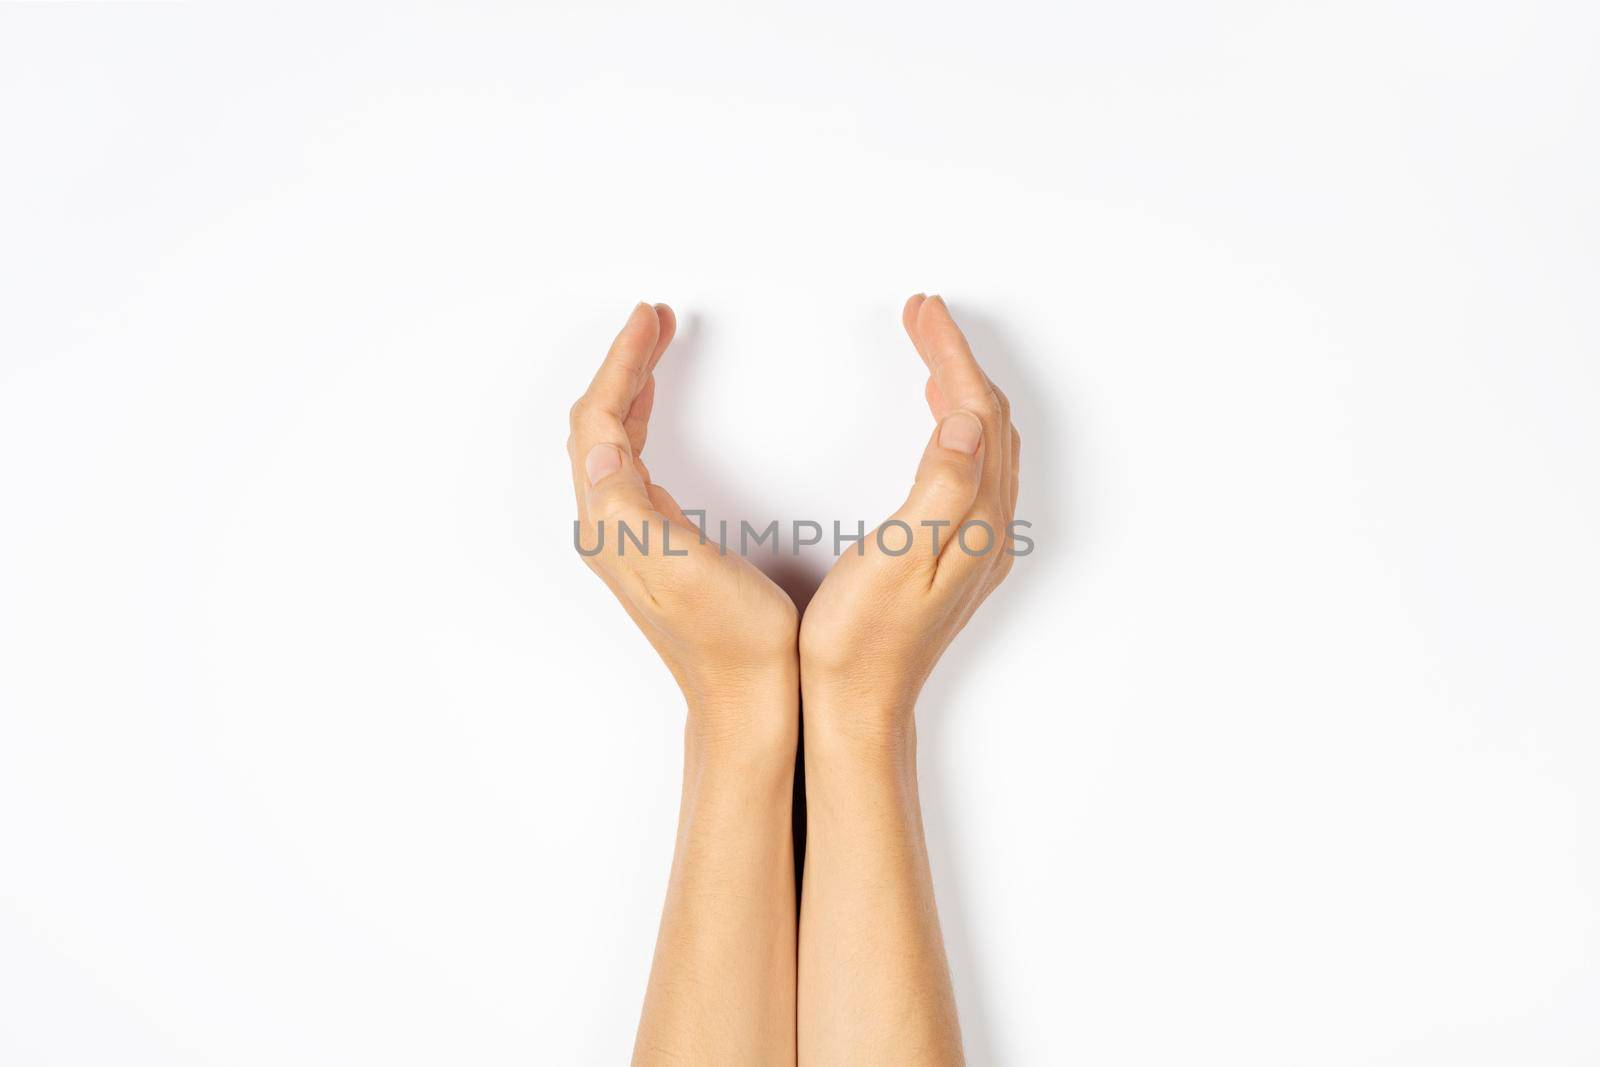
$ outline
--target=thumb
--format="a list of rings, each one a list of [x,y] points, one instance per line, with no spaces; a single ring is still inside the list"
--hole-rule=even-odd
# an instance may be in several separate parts
[[[935,536],[941,546],[947,542],[971,508],[977,496],[982,478],[983,427],[976,416],[964,409],[948,413],[937,427],[924,453],[910,495],[894,517],[910,526],[916,541],[931,545]]]
[[[607,442],[594,444],[585,455],[583,465],[588,485],[585,498],[587,518],[591,521],[620,518],[642,517],[652,511],[653,507],[644,481],[630,455],[617,445]]]

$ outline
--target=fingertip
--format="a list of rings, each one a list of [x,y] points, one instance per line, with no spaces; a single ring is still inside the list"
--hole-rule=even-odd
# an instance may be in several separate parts
[[[924,295],[920,293],[908,299],[903,309],[902,318],[903,328],[922,362],[931,370],[932,366],[918,326],[918,316],[925,299]]]
[[[657,315],[652,305],[642,301],[634,306],[618,335],[618,340],[627,350],[635,350],[642,346],[654,345],[656,339],[659,335],[660,325]],[[645,333],[646,337],[639,336]]]
[[[937,374],[940,366],[955,358],[965,362],[975,362],[965,335],[955,320],[941,296],[930,296],[919,308],[917,330],[930,366]],[[962,401],[954,394],[962,391],[949,389],[950,381],[945,381],[946,394],[958,403]]]

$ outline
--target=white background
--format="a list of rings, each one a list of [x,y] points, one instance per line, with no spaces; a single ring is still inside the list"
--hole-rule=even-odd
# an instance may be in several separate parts
[[[0,1053],[6,1064],[609,1064],[627,1058],[655,932],[675,822],[682,708],[665,670],[572,550],[565,413],[634,300],[672,301],[685,327],[663,366],[649,460],[658,480],[716,517],[881,519],[902,497],[928,433],[921,366],[897,325],[907,293],[942,291],[1014,405],[1025,440],[1021,505],[1039,544],[946,656],[920,707],[922,784],[938,892],[971,1059],[1004,1064],[1594,1064],[1600,1057],[1600,510],[1596,10],[1592,4],[1445,3],[666,6],[290,13],[179,6],[9,6],[0,12]]]

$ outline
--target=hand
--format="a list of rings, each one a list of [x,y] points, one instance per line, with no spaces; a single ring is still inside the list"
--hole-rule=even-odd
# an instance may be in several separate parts
[[[903,325],[931,374],[926,389],[927,402],[938,423],[921,462],[911,494],[895,515],[862,541],[862,553],[846,552],[828,573],[804,614],[799,640],[808,747],[839,736],[892,741],[910,726],[915,699],[941,653],[1012,567],[1010,528],[1017,496],[1020,435],[1011,424],[1009,399],[986,376],[941,298],[918,296],[905,304]]]
[[[793,1061],[797,933],[791,808],[798,726],[797,611],[789,597],[744,559],[705,542],[668,492],[653,483],[641,457],[655,394],[654,368],[672,339],[676,322],[669,308],[640,304],[633,310],[584,396],[573,406],[568,447],[579,514],[579,552],[607,584],[666,663],[686,695],[689,708],[677,847],[635,1047],[634,1062],[780,1063]]]
[[[738,554],[721,554],[715,543],[702,543],[699,531],[665,489],[653,483],[641,457],[655,394],[653,370],[673,337],[676,319],[668,306],[640,304],[633,310],[585,394],[572,406],[568,445],[579,515],[580,552],[603,546],[584,561],[601,576],[667,665],[689,701],[691,724],[710,740],[753,739],[781,747],[787,737],[792,760],[798,688],[796,636],[799,616],[789,596]],[[624,524],[634,537],[648,536],[648,551],[621,539]]]

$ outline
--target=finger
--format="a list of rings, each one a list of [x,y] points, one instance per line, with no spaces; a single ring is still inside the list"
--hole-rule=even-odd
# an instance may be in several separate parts
[[[649,373],[650,364],[660,338],[661,324],[658,312],[650,305],[641,302],[635,307],[611,346],[604,360],[584,396],[593,407],[612,413],[619,421],[625,416]]]
[[[1009,403],[991,383],[977,362],[965,337],[940,296],[932,296],[920,303],[915,324],[918,337],[929,361],[935,384],[950,410],[966,410],[977,416],[984,427],[984,482],[997,495],[987,506],[997,512],[1009,480]],[[991,522],[995,515],[984,515]]]
[[[998,555],[989,580],[990,588],[997,586],[1007,577],[1015,563],[1015,539],[1012,534],[1012,524],[1016,514],[1016,503],[1018,498],[1021,437],[1014,425],[1010,431],[1009,468],[1009,486],[1004,529],[997,532]]]
[[[983,475],[983,432],[981,424],[970,412],[958,411],[950,414],[936,427],[919,465],[915,482],[905,502],[893,517],[911,530],[911,555],[931,565],[942,554],[955,530],[967,516],[979,494]],[[885,542],[897,546],[905,537],[905,531],[884,534]]]
[[[624,422],[632,448],[636,456],[643,450],[647,438],[649,418],[653,410],[656,382],[653,372],[675,335],[676,325],[675,315],[666,304],[657,304],[652,307],[657,316],[659,329],[658,338],[646,362],[645,379],[630,407]]]
[[[953,406],[974,410],[993,400],[993,388],[976,360],[966,339],[941,297],[933,296],[921,302],[918,308],[913,340],[924,357],[942,394]]]
[[[931,376],[925,384],[925,398],[931,413],[938,420],[942,419],[949,411],[949,406],[938,386]]]
[[[920,293],[909,298],[903,308],[902,315],[902,324],[923,362],[931,368],[931,364],[923,347],[917,327],[918,314],[922,305],[928,297]]]
[[[1013,525],[1016,515],[1016,503],[1018,498],[1021,437],[1014,425],[1010,430],[1010,438],[1008,450],[1008,481],[1004,492],[1003,509],[996,528],[996,549],[999,554],[991,579],[994,584],[998,584],[1010,570],[1015,558],[1012,554],[1015,544]]]
[[[932,370],[933,358],[922,335],[918,322],[923,304],[937,300],[946,315],[950,314],[941,297],[937,296],[930,298],[921,293],[908,300],[903,311],[903,324],[924,363]]]
[[[592,503],[604,503],[607,508],[628,505],[649,508],[642,477],[634,465],[637,449],[624,419],[641,414],[634,406],[649,377],[641,375],[660,337],[660,321],[656,309],[642,303],[633,310],[587,390],[571,410],[568,449],[580,517],[587,523],[602,517],[591,510]],[[592,491],[606,478],[622,478],[597,495]],[[611,471],[626,468],[622,475],[613,476]]]
[[[1008,514],[1014,517],[1019,488],[1019,482],[1021,438],[1018,430],[1013,425],[1011,432],[1010,496],[1010,505]]]
[[[1014,428],[1011,422],[1011,405],[1006,393],[990,381],[991,388],[999,405],[1002,427],[1000,439],[1002,456],[998,478],[990,487],[995,505],[1009,516],[1009,512],[1005,507],[1013,470],[1011,441]]]
[[[658,318],[659,334],[658,339],[647,362],[647,371],[653,371],[675,335],[676,325],[675,313],[668,305],[661,303],[653,305]]]
[[[586,483],[584,494],[584,516],[591,523],[611,520],[629,522],[637,527],[654,513],[646,482],[637,467],[622,448],[607,442],[601,442],[590,447],[583,457],[583,472]]]
[[[656,381],[652,373],[646,379],[630,407],[624,420],[624,429],[633,452],[637,456],[644,448],[648,431],[648,422],[653,409],[656,386]]]

